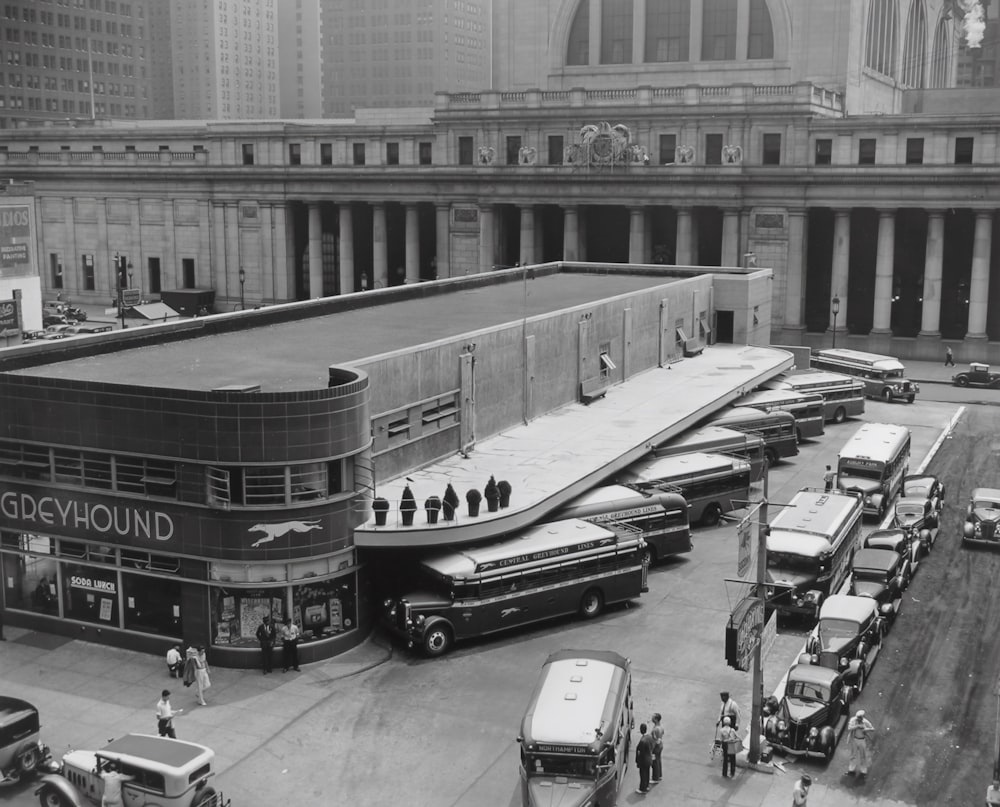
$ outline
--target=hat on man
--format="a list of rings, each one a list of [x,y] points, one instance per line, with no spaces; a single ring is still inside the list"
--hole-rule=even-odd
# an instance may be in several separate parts
[[[807,774],[802,774],[800,778],[802,783],[807,786],[811,785],[811,777]]]
[[[864,710],[858,710],[856,714],[856,719],[860,719],[864,718],[866,714]]]

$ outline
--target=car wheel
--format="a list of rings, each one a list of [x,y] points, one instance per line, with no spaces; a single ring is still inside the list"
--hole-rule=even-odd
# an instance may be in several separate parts
[[[453,641],[452,631],[446,623],[440,622],[435,624],[425,632],[423,643],[425,653],[431,657],[441,656],[449,650]]]
[[[956,379],[957,386],[962,387],[966,387],[970,384],[966,377],[961,376]]]
[[[839,407],[834,411],[833,421],[838,424],[843,423],[846,419],[846,412],[844,407]]]
[[[192,804],[192,807],[207,807],[210,805],[214,805],[218,799],[216,791],[210,787],[205,787],[198,795]]]
[[[832,761],[834,755],[835,749],[835,742],[831,741],[824,747],[823,752],[824,761],[828,762]]]
[[[864,668],[860,668],[858,673],[855,685],[855,696],[861,695],[863,691],[865,683],[865,673]]]
[[[883,389],[881,396],[882,400],[888,403],[891,403],[893,399],[893,392],[889,389]]]
[[[704,526],[713,527],[717,525],[721,518],[721,507],[716,503],[709,503],[703,512],[701,522]]]
[[[39,793],[39,800],[41,807],[73,807],[62,793],[55,786],[44,786]]]
[[[40,753],[37,745],[27,749],[20,754],[17,759],[18,769],[25,774],[30,774],[34,772],[40,762]]]
[[[601,591],[595,588],[586,591],[581,600],[579,609],[581,616],[588,620],[596,617],[603,611],[604,600]]]

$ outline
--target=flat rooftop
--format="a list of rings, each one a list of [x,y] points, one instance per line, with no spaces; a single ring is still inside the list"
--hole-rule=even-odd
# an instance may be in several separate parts
[[[112,352],[34,366],[8,372],[53,378],[206,391],[229,385],[260,384],[262,392],[286,392],[327,388],[329,366],[356,363],[360,360],[517,321],[676,282],[676,278],[657,274],[559,272],[505,282],[458,289],[440,294],[397,300],[389,298],[392,288],[342,297],[366,297],[365,306],[278,323],[256,324],[285,306],[219,316],[246,316],[247,328],[130,348],[124,345]],[[385,304],[370,306],[370,298],[386,296]]]

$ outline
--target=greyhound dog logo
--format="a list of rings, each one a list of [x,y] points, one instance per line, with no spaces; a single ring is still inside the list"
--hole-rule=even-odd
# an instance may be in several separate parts
[[[285,536],[292,532],[299,533],[306,533],[312,530],[322,530],[318,521],[289,521],[276,524],[257,524],[247,530],[251,533],[263,532],[264,536],[258,539],[250,547],[255,548],[263,544]]]

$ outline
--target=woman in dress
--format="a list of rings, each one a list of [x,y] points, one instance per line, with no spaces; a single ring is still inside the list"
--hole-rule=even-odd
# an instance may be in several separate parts
[[[197,688],[198,705],[207,705],[204,697],[204,693],[211,685],[204,646],[203,645],[189,647],[187,651],[187,658],[194,669],[194,682]]]

